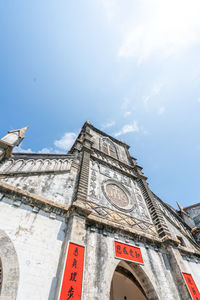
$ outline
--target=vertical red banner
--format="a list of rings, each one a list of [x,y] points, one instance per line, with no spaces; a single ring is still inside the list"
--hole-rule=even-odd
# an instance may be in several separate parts
[[[193,300],[200,300],[200,294],[196,285],[193,279],[191,274],[186,273],[182,273],[186,283],[191,295]]]
[[[76,244],[71,242],[69,242],[66,260],[62,282],[62,284],[60,294],[60,300],[81,300],[82,283],[83,273],[84,257],[84,253],[85,247]]]

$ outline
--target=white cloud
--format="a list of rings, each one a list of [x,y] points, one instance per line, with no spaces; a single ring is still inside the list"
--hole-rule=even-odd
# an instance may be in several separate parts
[[[164,85],[164,83],[160,81],[159,81],[155,83],[152,88],[149,94],[150,95],[148,95],[143,98],[144,104],[146,107],[149,104],[150,100],[153,96],[155,96],[159,94]]]
[[[57,154],[61,154],[65,151],[70,149],[70,148],[74,142],[77,136],[78,135],[72,132],[66,132],[60,140],[55,140],[53,145],[57,147],[45,147],[40,150],[36,152],[37,151],[33,152],[31,148],[26,149],[22,148],[22,145],[18,145],[20,146],[14,148],[14,152],[23,153],[32,153],[51,154],[55,153]],[[59,149],[56,149],[57,148]]]
[[[200,42],[200,17],[199,19],[200,4],[200,0],[144,0],[139,1],[121,0],[101,0],[107,17],[112,21],[121,37],[122,42],[118,52],[118,57],[135,57],[139,63],[153,55],[157,57],[163,58],[178,54],[184,50]],[[132,19],[130,16],[132,13]]]
[[[117,14],[121,13],[119,11],[119,9],[120,8],[117,2],[119,1],[116,0],[100,0],[100,1],[104,8],[106,15],[106,16],[110,22]]]
[[[113,122],[109,122],[101,126],[102,129],[104,129],[112,127],[115,125],[115,121],[111,121]]]
[[[21,147],[21,145],[15,147],[14,148],[13,152],[20,153],[33,153],[32,149],[31,148],[25,149]]]
[[[139,127],[136,121],[135,121],[131,124],[127,124],[123,126],[119,132],[115,133],[115,135],[116,137],[127,133],[134,132],[139,132]]]
[[[165,107],[160,107],[158,111],[158,114],[161,115],[165,112]]]
[[[123,110],[127,110],[130,105],[130,98],[129,100],[126,96],[125,98],[123,98],[121,105],[121,109]]]
[[[124,97],[121,104],[120,108],[123,112],[123,116],[126,117],[130,116],[135,109],[131,100],[132,99],[130,99],[126,97]]]
[[[156,82],[154,86],[153,85],[152,93],[155,95],[159,94],[161,90],[164,85],[163,82]]]
[[[44,148],[39,151],[38,152],[38,153],[45,154],[53,153],[53,149],[51,148]]]
[[[147,105],[150,99],[150,96],[146,96],[144,97],[144,101],[145,107]]]
[[[131,111],[127,111],[124,113],[124,117],[126,117],[130,115],[131,115]]]
[[[66,132],[60,140],[58,140],[54,141],[54,145],[58,148],[66,151],[67,150],[71,149],[70,148],[73,144],[77,136],[78,135],[72,132]]]

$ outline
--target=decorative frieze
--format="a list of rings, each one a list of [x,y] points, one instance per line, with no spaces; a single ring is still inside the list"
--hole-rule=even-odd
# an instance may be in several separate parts
[[[106,221],[117,224],[119,227],[126,227],[142,233],[146,232],[146,233],[154,236],[157,235],[156,230],[153,224],[144,221],[136,218],[131,217],[119,212],[114,211],[106,207],[103,207],[94,203],[90,201],[86,201],[82,202],[78,201],[81,208],[81,205],[90,210],[91,210],[91,215],[97,216],[101,218],[102,218],[102,223]]]
[[[29,159],[21,158],[23,159],[17,158],[18,159],[12,158],[8,159],[5,163],[1,163],[0,166],[0,176],[15,176],[19,174],[21,175],[24,174],[34,174],[43,173],[48,172],[46,173],[55,172],[63,172],[70,171],[71,166],[74,158],[72,155],[68,156],[66,154],[66,158],[63,159],[59,158],[55,159],[45,158],[33,158]]]

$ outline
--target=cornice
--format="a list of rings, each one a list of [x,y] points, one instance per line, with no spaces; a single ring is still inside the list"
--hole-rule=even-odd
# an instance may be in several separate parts
[[[63,170],[59,170],[53,169],[55,170],[47,170],[35,171],[19,172],[21,171],[17,172],[18,171],[14,172],[0,172],[0,179],[3,178],[15,176],[17,177],[18,176],[34,176],[46,174],[58,174],[69,173],[70,171],[70,169]]]
[[[126,175],[134,177],[134,179],[142,178],[147,181],[147,177],[137,174],[137,166],[133,166],[126,164],[126,163],[119,160],[110,156],[99,150],[95,148],[93,148],[93,152],[91,154],[91,158],[95,160],[97,160],[104,164],[106,164],[110,167],[119,171],[125,174]]]
[[[172,207],[159,198],[156,194],[152,192],[152,193],[155,197],[157,201],[158,200],[161,204],[162,205],[173,214],[173,216],[177,218],[179,222],[181,222],[183,225],[184,226],[190,231],[191,231],[191,227],[186,223],[184,221]],[[165,215],[167,218],[166,214]]]
[[[23,153],[16,152],[12,153],[11,159],[61,159],[72,158],[76,155],[72,154],[57,154],[41,153]]]

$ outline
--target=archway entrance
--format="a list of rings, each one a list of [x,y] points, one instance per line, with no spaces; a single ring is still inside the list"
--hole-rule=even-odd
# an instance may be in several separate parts
[[[19,278],[19,268],[17,254],[15,250],[14,246],[12,242],[8,236],[4,231],[0,230],[0,299],[16,299],[17,295],[18,284]]]
[[[147,276],[141,266],[136,264],[123,261],[121,261],[116,268],[112,279],[110,291],[110,300],[158,300],[158,298],[152,284]]]
[[[127,267],[127,266],[122,265],[118,265],[114,273],[111,285],[110,300],[147,300],[145,293],[140,284],[136,278],[133,274]]]
[[[0,296],[1,294],[1,289],[3,278],[3,272],[2,268],[1,257],[0,259]]]

